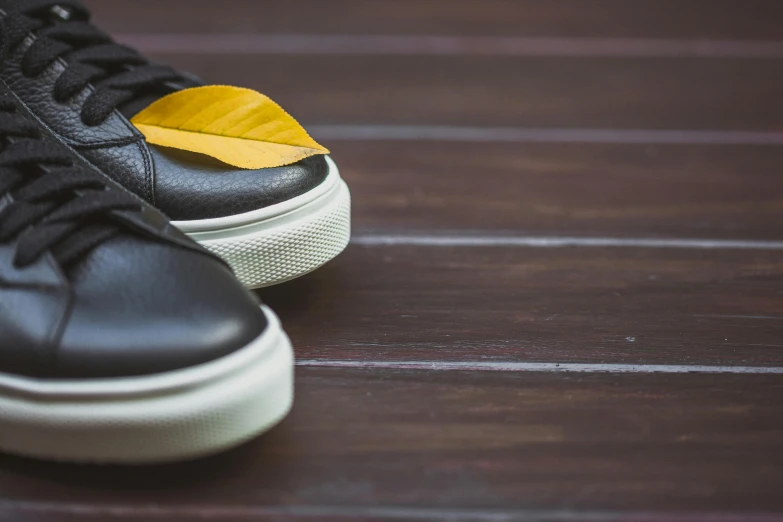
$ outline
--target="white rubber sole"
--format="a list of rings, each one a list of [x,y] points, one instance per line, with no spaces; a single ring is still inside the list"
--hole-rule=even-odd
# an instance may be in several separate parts
[[[290,342],[273,312],[263,306],[269,322],[268,327],[261,336],[244,348],[220,359],[191,368],[148,376],[93,380],[43,380],[0,374],[0,451],[31,457],[74,462],[141,464],[187,460],[219,452],[247,441],[277,424],[289,412],[293,399],[293,353]]]
[[[275,205],[239,215],[211,219],[173,222],[175,226],[206,248],[222,258],[232,267],[239,280],[247,287],[255,288],[282,283],[313,271],[338,255],[348,244],[351,231],[351,201],[349,189],[340,176],[338,168],[331,158],[326,157],[330,171],[324,182],[307,193]]]

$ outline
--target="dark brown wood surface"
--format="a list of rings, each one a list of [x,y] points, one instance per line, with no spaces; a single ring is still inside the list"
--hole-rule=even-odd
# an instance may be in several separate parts
[[[605,514],[598,520],[608,520],[611,514],[659,513],[657,520],[697,519],[715,513],[763,512],[770,507],[783,479],[783,423],[779,402],[783,381],[777,376],[555,374],[464,372],[428,372],[302,369],[298,372],[299,398],[293,413],[277,430],[227,454],[195,463],[140,469],[55,466],[8,458],[0,472],[0,487],[14,502],[0,502],[0,520],[19,520],[15,516],[50,513],[53,520],[70,513],[88,520],[157,519],[262,520],[266,514],[289,510],[294,518],[364,519],[366,514],[382,520],[452,520],[463,511],[468,520],[494,520],[493,513],[526,520],[524,513],[541,512],[553,520],[566,519],[564,511]]]
[[[783,367],[783,256],[780,251],[700,249],[435,247],[373,246],[354,245],[337,261],[300,280],[259,292],[280,315],[301,359],[372,361],[484,361],[657,364],[763,365]]]
[[[246,85],[264,92],[292,110],[294,117],[311,124],[398,124],[566,128],[589,128],[783,131],[783,106],[768,102],[783,90],[783,70],[770,59],[621,58],[430,56],[347,56],[226,56],[155,54],[156,59],[173,63],[210,81]]]
[[[783,239],[783,185],[782,181],[783,147],[745,146],[619,144],[477,143],[336,140],[327,142],[352,190],[355,229],[358,233],[468,230],[482,234],[510,234],[588,236]]]
[[[354,195],[354,242],[342,256],[310,275],[259,293],[278,312],[295,345],[298,360],[296,405],[288,419],[268,434],[224,455],[185,464],[144,468],[69,466],[0,456],[0,521],[429,521],[783,521],[783,144],[783,5],[773,0],[87,0],[100,24],[155,56],[216,82],[256,87],[284,105],[330,147]]]
[[[783,6],[775,0],[443,0],[167,0],[89,0],[98,21],[113,32],[174,33],[178,32],[215,33],[373,34],[464,35],[483,36],[511,35],[637,38],[689,38],[752,40],[783,40],[779,22],[783,14]],[[217,1],[220,6],[218,14],[215,7]]]

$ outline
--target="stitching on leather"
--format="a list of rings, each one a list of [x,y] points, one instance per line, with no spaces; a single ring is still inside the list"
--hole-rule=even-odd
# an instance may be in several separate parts
[[[144,136],[139,133],[134,133],[134,135],[124,138],[99,142],[91,142],[89,143],[71,139],[64,136],[60,133],[55,131],[50,125],[45,122],[30,108],[28,104],[17,95],[4,78],[0,77],[0,80],[5,88],[5,91],[14,98],[19,106],[23,109],[27,116],[33,119],[43,128],[47,130],[49,134],[56,137],[63,143],[70,146],[77,146],[89,149],[93,149],[106,148],[118,145],[127,145],[144,140]]]
[[[155,205],[154,188],[154,175],[148,151],[141,140],[137,144],[144,163],[145,177],[146,184],[145,187],[148,197],[146,198],[153,206]]]
[[[63,140],[69,144],[76,145],[87,148],[100,148],[118,145],[127,145],[142,138],[143,137],[134,135],[129,137],[110,140],[98,141],[84,141],[63,136]],[[58,135],[62,134],[56,131]],[[52,132],[55,132],[53,129]]]
[[[29,117],[39,122],[46,135],[69,149],[73,155],[80,159],[82,163],[90,169],[101,178],[111,183],[113,187],[124,191],[140,201],[145,201],[133,192],[125,187],[118,181],[113,179],[93,162],[84,156],[80,150],[77,150],[76,146],[66,142],[59,134],[54,132],[31,111],[24,103],[17,99],[23,112]],[[6,85],[6,89],[8,93],[16,98],[16,96]],[[143,136],[140,135],[136,141],[143,141]],[[0,81],[5,85],[5,81],[0,77]],[[90,146],[83,148],[91,150]],[[133,144],[132,140],[129,144]]]
[[[60,137],[62,141],[70,145],[93,148],[107,147],[117,145],[126,145],[132,143],[136,140],[143,139],[143,135],[120,113],[115,109],[114,114],[111,118],[117,118],[132,135],[129,137],[98,141],[84,141],[78,138],[74,138],[63,136],[60,132],[56,132],[50,125],[45,124],[36,115],[36,119],[53,133]],[[30,46],[38,38],[32,33],[28,33],[27,38],[13,53],[8,59],[14,74],[18,73],[21,74],[21,70],[16,66],[21,62],[22,56]],[[62,74],[69,65],[63,58],[57,58],[50,67],[60,66],[59,74]],[[28,107],[28,103],[20,98],[13,90],[4,78],[0,78],[8,89],[18,101],[26,107]],[[80,107],[75,103],[69,103],[68,107],[78,114]],[[94,87],[91,83],[85,88],[91,92],[96,92]],[[95,128],[103,127],[104,123]]]
[[[110,141],[86,143],[75,140],[71,140],[62,136],[62,140],[67,144],[80,147],[81,149],[93,150],[105,148],[110,148],[116,146],[122,146],[131,145],[138,142],[143,141],[144,137],[140,135],[141,136],[134,136],[127,138],[119,139]]]

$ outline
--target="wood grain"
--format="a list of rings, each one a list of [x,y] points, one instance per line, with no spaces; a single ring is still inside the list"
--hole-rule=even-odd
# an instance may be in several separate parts
[[[353,192],[354,229],[359,233],[370,232],[442,233],[454,230],[490,233],[596,236],[783,239],[783,149],[779,147],[733,146],[671,146],[466,143],[325,141]]]
[[[266,436],[221,457],[181,465],[134,469],[64,466],[4,457],[0,466],[0,489],[5,499],[35,500],[43,511],[52,502],[61,513],[71,505],[92,505],[81,520],[171,520],[171,515],[212,520],[265,520],[265,510],[277,507],[290,511],[292,520],[318,519],[318,509],[327,516],[329,507],[349,520],[372,518],[373,509],[420,510],[421,517],[378,517],[382,519],[444,520],[443,512],[494,513],[521,511],[649,512],[649,520],[679,520],[665,514],[685,512],[700,520],[717,511],[783,513],[779,485],[783,477],[783,383],[779,377],[680,375],[589,375],[387,372],[299,369],[297,403],[291,416]],[[0,501],[0,520],[36,511],[35,504],[26,512]]]
[[[695,59],[559,58],[368,56],[212,56],[158,55],[154,57],[194,73],[208,81],[252,87],[274,98],[303,123],[358,124],[423,124],[489,126],[745,130],[783,130],[783,102],[777,94],[783,90],[783,70],[775,60]]]
[[[285,285],[262,290],[261,297],[280,314],[300,359],[517,361],[675,364],[760,365],[783,366],[783,301],[780,288],[783,281],[783,251],[684,250],[573,248],[556,249],[514,248],[352,247],[341,257],[315,273]]]
[[[329,34],[425,34],[614,37],[745,39],[783,39],[779,26],[783,18],[783,6],[774,0],[566,0],[288,0],[284,2],[271,0],[85,0],[86,4],[93,8],[97,19],[108,30],[116,32],[217,32]],[[162,12],[177,13],[170,16],[150,16]]]
[[[650,365],[783,368],[783,250],[768,248],[446,247],[422,246],[352,244],[344,254],[311,275],[259,293],[280,315],[299,356],[296,405],[291,415],[268,434],[226,454],[179,465],[133,468],[62,465],[0,455],[0,522],[185,521],[512,521],[753,522],[783,521],[783,380],[779,374],[656,374]],[[783,132],[783,69],[778,58],[628,57],[631,43],[695,43],[704,48],[740,49],[759,42],[782,42],[783,3],[773,0],[140,0],[85,0],[106,30],[148,39],[167,34],[251,35],[390,35],[413,41],[418,36],[608,39],[617,56],[507,56],[341,55],[209,54],[201,47],[153,56],[214,82],[246,85],[271,95],[305,124],[503,127],[558,129],[652,129]],[[327,141],[353,191],[357,239],[393,234],[440,237],[550,236],[764,240],[783,240],[783,146],[763,146],[374,141]],[[456,363],[565,363],[646,365],[635,374],[510,371],[457,371],[443,369]],[[381,364],[431,362],[442,371],[389,369]],[[355,368],[317,367],[345,363]]]

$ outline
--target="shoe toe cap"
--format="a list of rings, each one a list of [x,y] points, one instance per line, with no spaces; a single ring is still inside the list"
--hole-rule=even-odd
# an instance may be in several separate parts
[[[155,204],[173,220],[182,221],[217,218],[240,214],[274,205],[308,192],[322,183],[328,175],[329,168],[324,155],[312,156],[293,164],[280,167],[252,170],[236,168],[204,155],[168,148],[150,145],[150,149],[155,165]]]
[[[255,296],[244,289],[222,263],[205,254],[134,238],[117,238],[92,253],[70,277],[74,288],[73,307],[57,353],[57,375],[61,377],[115,377],[160,373],[202,364],[229,354],[246,346],[261,335],[267,327],[266,319]]]

